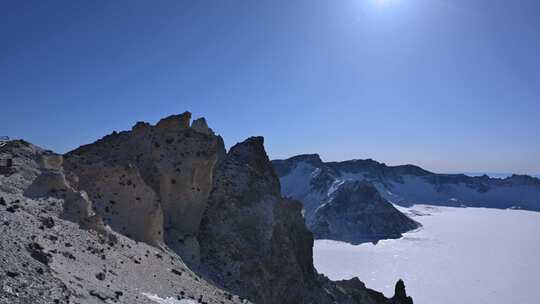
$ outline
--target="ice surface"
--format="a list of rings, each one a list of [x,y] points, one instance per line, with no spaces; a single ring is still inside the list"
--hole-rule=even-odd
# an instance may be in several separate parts
[[[352,245],[342,242],[319,240],[315,242],[314,253],[314,261],[317,269],[332,279],[346,279],[357,276],[371,288],[382,291],[388,296],[392,295],[395,282],[400,278],[404,279],[409,294],[413,297],[416,304],[453,304],[457,303],[492,304],[505,304],[509,303],[532,304],[540,304],[540,236],[540,212],[478,208],[458,208],[417,205],[410,209],[400,208],[422,224],[423,228],[414,232],[406,233],[402,239],[381,241],[376,245],[370,244]]]

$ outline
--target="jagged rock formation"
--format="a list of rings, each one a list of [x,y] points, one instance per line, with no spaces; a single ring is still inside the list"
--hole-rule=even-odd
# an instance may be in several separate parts
[[[305,278],[314,275],[311,250],[312,244],[309,233],[306,229],[299,214],[300,208],[298,203],[281,199],[278,180],[265,153],[262,138],[251,138],[233,147],[217,169],[214,186],[209,202],[209,207],[204,216],[200,235],[202,262],[203,269],[212,279],[225,288],[244,295],[258,303],[302,303],[306,287]]]
[[[281,161],[273,161],[273,165],[280,177],[283,195],[302,201],[304,208],[304,214],[308,226],[314,233],[316,238],[345,241],[356,244],[364,242],[376,242],[382,239],[399,238],[405,232],[418,228],[420,224],[404,215],[378,193],[377,189],[368,181],[359,182],[349,175],[340,172],[322,162],[318,155],[304,155]]]
[[[317,238],[345,241],[354,244],[366,242],[375,242],[382,239],[400,238],[403,232],[419,228],[421,225],[400,212],[380,195],[378,191],[369,181],[346,181],[330,195],[327,201],[317,209],[310,227]]]
[[[185,303],[220,303],[244,303],[240,298],[211,285],[189,270],[180,257],[168,248],[157,248],[128,238],[108,229],[92,210],[92,203],[84,193],[75,191],[69,181],[76,177],[67,178],[62,165],[62,157],[23,141],[10,141],[0,149],[0,156],[12,159],[13,163],[9,174],[0,174],[0,224],[2,231],[0,238],[0,304],[96,303],[157,303],[149,298],[156,294],[164,298],[171,297],[191,300]]]
[[[296,156],[285,160],[274,160],[273,164],[280,177],[284,195],[291,196],[302,201],[308,213],[313,204],[316,209],[324,191],[332,189],[344,181],[350,180],[354,181],[365,180],[372,182],[379,191],[382,196],[393,203],[408,206],[414,204],[434,204],[438,205],[501,208],[518,208],[536,211],[540,211],[540,179],[524,175],[515,175],[502,179],[485,176],[472,177],[461,174],[436,174],[413,165],[389,166],[370,159],[364,160],[354,160],[339,162],[323,162],[317,154]]]
[[[395,288],[395,292],[394,296],[390,299],[390,303],[412,304],[413,304],[413,299],[409,296],[407,296],[404,282],[401,279],[396,283]]]
[[[203,119],[196,120],[190,128],[190,112],[180,115],[171,116],[161,120],[154,126],[141,122],[137,123],[130,131],[112,134],[90,145],[85,146],[66,154],[66,169],[78,177],[78,187],[87,191],[94,202],[97,212],[113,229],[135,239],[156,245],[164,242],[183,256],[186,261],[192,265],[198,265],[199,247],[195,237],[212,185],[212,175],[214,166],[218,156],[224,149],[222,139],[214,134]]]
[[[216,169],[214,180],[214,187],[210,196],[208,208],[203,218],[199,239],[201,246],[201,272],[220,286],[260,303],[386,303],[387,299],[381,294],[373,298],[374,292],[366,288],[364,284],[351,285],[350,290],[345,290],[335,283],[318,274],[314,268],[312,259],[313,237],[306,227],[301,214],[301,203],[281,197],[279,181],[266,154],[261,137],[254,137],[232,147],[229,152]]]
[[[2,270],[7,274],[0,277],[0,303],[13,303],[20,299],[22,303],[147,303],[168,297],[191,299],[200,303],[248,303],[250,299],[262,303],[389,303],[390,299],[365,287],[359,280],[332,282],[315,271],[312,259],[313,236],[306,228],[301,212],[301,204],[281,197],[279,181],[265,152],[262,138],[251,138],[226,152],[221,138],[215,135],[202,118],[190,124],[190,113],[164,118],[154,126],[140,122],[129,131],[111,134],[92,144],[81,147],[63,157],[23,142],[11,142],[0,149],[0,156],[6,155],[14,161],[8,173],[0,174],[0,216],[9,229],[0,239],[2,246]]]

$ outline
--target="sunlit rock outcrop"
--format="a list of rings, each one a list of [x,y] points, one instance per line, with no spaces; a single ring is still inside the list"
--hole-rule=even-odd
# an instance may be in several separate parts
[[[85,146],[66,154],[66,168],[79,177],[79,187],[90,193],[96,207],[96,211],[114,229],[126,235],[151,244],[165,243],[183,256],[185,260],[194,265],[198,264],[199,252],[196,236],[212,185],[212,175],[219,151],[224,150],[223,142],[219,136],[215,136],[203,120],[197,120],[194,128],[190,127],[190,112],[182,114],[170,116],[159,121],[155,126],[145,123],[139,122],[129,131],[109,135],[93,144]]]
[[[190,112],[161,119],[156,125],[139,122],[129,131],[115,132],[93,143],[79,148],[62,156],[21,141],[13,141],[0,148],[0,157],[11,160],[9,170],[0,171],[0,212],[5,228],[0,240],[2,269],[10,269],[5,278],[0,277],[4,292],[0,294],[0,303],[13,303],[15,298],[27,303],[148,303],[173,299],[202,303],[304,303],[381,304],[390,301],[381,294],[368,289],[357,279],[335,282],[317,273],[313,265],[313,235],[305,226],[301,203],[281,196],[279,180],[265,152],[262,137],[252,137],[226,151],[221,137],[215,135],[202,118],[190,123]]]

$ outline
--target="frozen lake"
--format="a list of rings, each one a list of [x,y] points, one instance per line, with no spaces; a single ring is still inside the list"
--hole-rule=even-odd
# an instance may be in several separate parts
[[[315,241],[314,258],[316,269],[332,279],[346,279],[357,276],[369,287],[384,292],[386,296],[392,296],[395,282],[400,278],[404,279],[408,294],[414,298],[415,304],[453,304],[457,303],[492,304],[505,304],[509,303],[532,304],[540,304],[540,212],[475,208],[456,208],[419,205],[409,209],[399,208],[405,212],[420,214],[412,217],[423,225],[423,229],[405,234],[402,239],[381,241],[377,245],[365,244],[354,246],[346,243],[323,240]]]

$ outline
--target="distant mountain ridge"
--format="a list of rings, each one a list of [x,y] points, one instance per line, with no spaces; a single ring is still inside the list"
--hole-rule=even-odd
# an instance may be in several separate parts
[[[457,172],[441,172],[444,174],[464,174],[468,176],[475,177],[486,175],[492,178],[505,178],[510,177],[516,173],[500,172],[459,172],[455,171]],[[524,175],[528,175],[535,178],[540,178],[540,174],[521,174]]]
[[[500,208],[517,208],[536,211],[540,211],[540,179],[532,176],[515,174],[505,178],[492,178],[486,175],[478,176],[469,176],[465,174],[442,174],[434,173],[414,165],[407,165],[389,166],[371,159],[361,159],[338,162],[323,162],[318,154],[305,154],[292,157],[285,160],[274,160],[273,165],[282,183],[282,193],[286,196],[291,196],[297,199],[308,201],[307,205],[311,204],[311,196],[307,188],[320,189],[345,181],[369,181],[377,188],[382,196],[393,203],[401,205],[424,204]],[[306,176],[310,170],[313,177]]]

